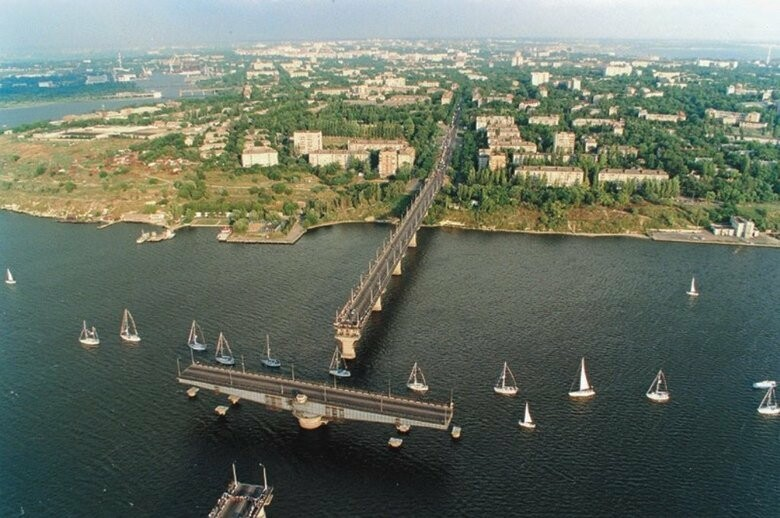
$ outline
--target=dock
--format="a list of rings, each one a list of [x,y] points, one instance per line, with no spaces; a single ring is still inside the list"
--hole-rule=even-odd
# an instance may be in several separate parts
[[[181,383],[221,395],[234,396],[243,400],[261,404],[272,410],[285,410],[291,412],[303,429],[313,429],[331,422],[357,421],[391,425],[401,422],[411,427],[448,430],[454,413],[454,403],[422,401],[411,397],[391,395],[385,392],[374,392],[342,387],[335,387],[331,384],[293,379],[280,375],[239,371],[225,367],[199,364],[194,362],[179,372],[177,380]],[[215,411],[221,408],[224,416],[229,407],[220,405]]]

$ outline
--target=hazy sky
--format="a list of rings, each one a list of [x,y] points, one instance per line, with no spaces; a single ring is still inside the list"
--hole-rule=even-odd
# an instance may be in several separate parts
[[[0,55],[23,53],[33,50],[62,50],[144,48],[175,45],[218,44],[275,39],[287,39],[472,37],[550,38],[636,38],[780,41],[780,0],[0,0]]]

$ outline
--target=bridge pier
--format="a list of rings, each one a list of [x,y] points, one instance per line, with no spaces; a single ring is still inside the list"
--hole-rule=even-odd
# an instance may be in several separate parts
[[[381,311],[382,309],[382,303],[381,294],[377,299],[372,308],[372,311],[377,312]]]
[[[393,276],[398,276],[402,275],[402,271],[401,260],[399,260],[399,261],[395,266],[392,273]]]
[[[417,246],[417,241],[416,237],[417,233],[415,232],[412,236],[410,241],[408,245],[409,248],[416,248]]]
[[[310,415],[302,413],[298,413],[294,412],[295,417],[298,419],[299,425],[302,429],[309,430],[314,430],[327,423],[322,416],[316,415]]]
[[[341,356],[345,359],[356,359],[356,349],[355,345],[360,338],[360,334],[358,333],[354,335],[336,334],[336,339],[340,348]]]

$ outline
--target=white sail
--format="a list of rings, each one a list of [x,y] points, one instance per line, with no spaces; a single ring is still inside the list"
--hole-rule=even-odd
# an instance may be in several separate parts
[[[138,335],[136,325],[132,316],[128,309],[125,309],[124,311],[122,323],[120,329],[120,337],[124,340],[130,342],[140,342],[141,340],[140,336]]]
[[[511,371],[508,366],[507,362],[504,362],[501,374],[498,379],[494,387],[494,391],[499,394],[508,396],[515,395],[518,391],[517,383]]]
[[[221,331],[218,340],[217,347],[215,353],[215,358],[217,362],[227,365],[231,365],[235,364],[235,360],[227,340]]]
[[[188,338],[188,346],[193,350],[197,351],[201,351],[206,350],[207,346],[201,329],[199,325],[195,320],[193,320]]]
[[[591,388],[588,381],[586,371],[585,369],[584,356],[581,361],[581,365],[580,380],[579,390],[582,391],[587,390]]]
[[[94,326],[87,330],[86,321],[83,321],[83,324],[79,339],[80,343],[84,345],[99,345],[99,338],[96,330]]]
[[[10,270],[7,267],[5,280],[6,284],[15,284],[16,282]]]
[[[519,425],[524,428],[528,429],[532,429],[536,427],[536,425],[531,417],[529,408],[529,404],[526,400],[525,407],[525,411],[523,420],[519,421]]]
[[[687,294],[691,296],[698,296],[698,293],[695,286],[695,277],[692,277],[691,284],[690,288]]]
[[[775,394],[775,387],[771,386],[767,391],[758,408],[758,412],[764,415],[780,415],[780,407],[777,402]]]
[[[581,365],[579,375],[579,386],[578,390],[570,390],[569,395],[570,397],[579,398],[584,398],[594,396],[595,392],[589,382],[586,371],[584,357],[581,360]],[[576,377],[572,385],[572,389],[577,382]]]
[[[419,392],[426,392],[429,388],[425,380],[424,375],[421,368],[418,367],[418,363],[415,362],[407,382],[407,387],[412,390]]]
[[[663,373],[660,369],[647,391],[646,396],[651,400],[657,402],[666,402],[671,398],[667,387],[665,375]]]

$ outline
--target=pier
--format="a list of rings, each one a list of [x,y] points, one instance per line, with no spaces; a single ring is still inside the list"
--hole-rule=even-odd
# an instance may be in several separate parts
[[[448,430],[453,417],[454,402],[436,403],[382,393],[335,387],[329,384],[297,380],[283,376],[256,373],[216,366],[204,365],[193,362],[184,369],[179,368],[177,380],[181,384],[208,390],[221,395],[238,397],[242,400],[259,403],[271,409],[290,411],[303,429],[315,429],[332,421],[361,421],[394,426],[401,423],[414,427]]]
[[[342,357],[346,359],[356,359],[356,344],[359,340],[372,311],[382,311],[382,295],[386,289],[393,275],[401,275],[402,269],[401,262],[408,247],[416,247],[416,233],[444,182],[455,142],[460,114],[460,106],[456,107],[446,134],[443,140],[436,166],[417,193],[409,207],[392,233],[385,241],[369,264],[367,272],[361,275],[358,285],[352,289],[349,299],[337,314],[333,325],[336,330],[335,337],[339,345]]]

